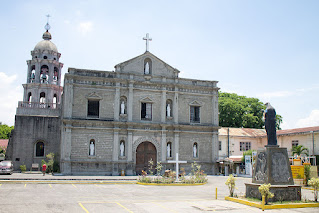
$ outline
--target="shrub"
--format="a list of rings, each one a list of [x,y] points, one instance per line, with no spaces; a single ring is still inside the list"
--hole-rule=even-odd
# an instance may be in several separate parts
[[[270,185],[270,183],[268,184],[262,184],[262,185],[258,187],[259,191],[263,197],[264,195],[265,197],[265,204],[268,204],[268,199],[274,197],[274,194],[270,192],[271,183]]]
[[[305,165],[304,168],[304,173],[306,181],[306,185],[308,185],[308,181],[310,180],[310,172],[311,166],[309,165]]]
[[[157,172],[157,176],[159,176],[161,173],[162,167],[163,167],[161,163],[162,162],[157,162],[157,164],[155,168]]]
[[[314,195],[314,199],[316,203],[318,199],[319,182],[319,178],[313,178],[315,177],[311,178],[308,182],[308,185],[313,187],[314,189],[314,193],[313,191]]]
[[[26,170],[26,165],[20,165],[20,168],[21,172],[25,172]]]
[[[150,159],[149,163],[148,161],[149,171],[150,175],[153,175],[153,169],[154,163],[152,159]]]
[[[231,174],[231,176],[230,174],[226,182],[225,183],[228,187],[229,188],[230,196],[231,197],[235,196],[234,195],[235,186],[235,182],[236,178]]]
[[[53,170],[54,158],[54,153],[50,153],[46,155],[46,157],[48,160],[47,165],[46,163],[47,167],[47,172],[49,173],[51,172],[52,174]]]

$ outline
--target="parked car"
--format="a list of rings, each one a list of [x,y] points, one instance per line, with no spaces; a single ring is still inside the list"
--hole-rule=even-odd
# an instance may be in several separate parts
[[[0,174],[10,174],[10,176],[13,172],[13,165],[12,161],[1,161],[0,164]]]

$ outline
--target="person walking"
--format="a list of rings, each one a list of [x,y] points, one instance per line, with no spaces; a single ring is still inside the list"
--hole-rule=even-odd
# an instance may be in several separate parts
[[[44,163],[42,167],[43,176],[45,176],[46,169],[47,167],[45,163]]]

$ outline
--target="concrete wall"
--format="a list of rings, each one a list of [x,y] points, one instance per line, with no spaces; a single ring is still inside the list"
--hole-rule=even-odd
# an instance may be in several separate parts
[[[19,171],[19,166],[24,164],[28,168],[26,169],[30,171],[32,163],[39,163],[40,167],[42,159],[46,160],[46,155],[52,152],[56,155],[59,160],[60,150],[60,117],[52,117],[30,116],[20,116],[16,115],[15,120],[15,127],[14,132],[10,140],[9,152],[11,156],[10,157],[14,164],[14,169]],[[35,150],[35,144],[39,141],[44,142],[44,157],[36,157]]]

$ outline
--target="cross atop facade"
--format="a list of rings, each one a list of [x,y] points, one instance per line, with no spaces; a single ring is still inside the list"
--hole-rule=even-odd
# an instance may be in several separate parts
[[[143,40],[146,40],[146,51],[149,51],[149,41],[152,41],[152,38],[149,37],[149,32],[148,34],[147,32],[146,37],[143,38]]]
[[[176,160],[175,161],[173,160],[169,160],[166,162],[171,163],[175,163],[176,165],[176,183],[178,181],[179,173],[179,163],[187,163],[187,161],[179,161],[178,153],[176,153]]]

